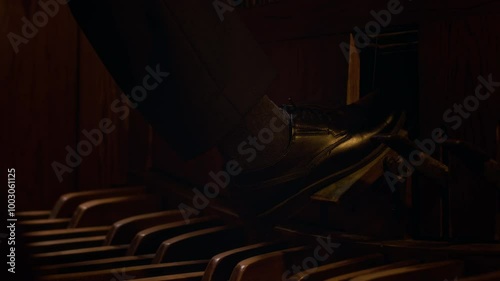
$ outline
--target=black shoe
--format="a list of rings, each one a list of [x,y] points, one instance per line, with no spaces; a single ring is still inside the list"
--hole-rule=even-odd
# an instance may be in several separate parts
[[[288,105],[283,108],[291,115],[290,122],[291,138],[285,153],[275,162],[262,169],[250,171],[246,171],[234,179],[229,189],[230,199],[234,208],[243,216],[263,218],[275,221],[289,216],[308,203],[311,195],[328,185],[349,175],[368,164],[379,156],[384,151],[384,146],[369,140],[372,136],[383,133],[392,134],[396,133],[402,128],[404,121],[404,113],[391,110],[381,101],[377,99],[373,95],[369,95],[358,102],[340,109],[332,110],[327,110],[315,107]]]

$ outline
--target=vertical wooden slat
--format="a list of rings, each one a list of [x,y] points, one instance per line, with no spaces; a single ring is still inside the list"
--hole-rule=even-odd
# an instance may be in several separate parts
[[[60,194],[72,190],[74,174],[65,174],[60,184],[51,166],[53,160],[64,164],[66,155],[65,146],[75,144],[75,115],[77,102],[75,96],[77,78],[76,74],[77,44],[76,25],[66,6],[61,6],[59,11],[45,26],[38,28],[38,33],[28,43],[19,45],[19,54],[15,53],[7,37],[10,32],[22,35],[22,17],[32,20],[34,13],[42,10],[37,1],[1,1],[0,36],[1,36],[0,53],[2,64],[0,71],[0,88],[2,92],[2,148],[6,155],[2,157],[2,171],[8,167],[16,168],[17,180],[17,210],[25,210],[47,208],[52,205]]]
[[[496,159],[499,163],[500,161],[500,121],[498,121],[496,128],[496,137],[497,149],[496,147],[497,153]]]
[[[496,223],[496,237],[495,237],[497,241],[500,240],[500,192],[497,192],[497,198]],[[497,154],[496,159],[500,164],[500,121],[498,121],[496,128],[496,136],[497,150]]]
[[[348,74],[347,91],[347,95],[346,104],[348,105],[354,103],[359,100],[360,96],[360,59],[359,54],[356,47],[354,39],[352,33],[350,37],[349,62],[348,69],[349,76]]]

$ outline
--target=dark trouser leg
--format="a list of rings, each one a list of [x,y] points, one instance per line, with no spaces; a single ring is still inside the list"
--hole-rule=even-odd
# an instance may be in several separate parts
[[[120,87],[129,98],[131,106],[140,110],[156,131],[161,135],[183,156],[192,157],[215,145],[240,123],[242,119],[262,97],[274,77],[274,72],[261,49],[238,18],[236,12],[225,12],[222,23],[211,0],[136,0],[132,1],[108,0],[71,0],[69,4],[78,23],[102,60]]]

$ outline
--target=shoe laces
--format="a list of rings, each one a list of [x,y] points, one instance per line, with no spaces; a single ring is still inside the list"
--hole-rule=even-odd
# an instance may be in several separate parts
[[[330,110],[318,106],[310,105],[306,105],[296,106],[291,98],[289,98],[289,104],[284,105],[283,107],[286,112],[290,114],[292,120],[296,120],[318,122],[328,122],[328,123],[332,121],[332,117],[329,113]]]

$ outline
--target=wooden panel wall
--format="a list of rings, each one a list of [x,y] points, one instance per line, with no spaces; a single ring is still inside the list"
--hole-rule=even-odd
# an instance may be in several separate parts
[[[41,10],[36,1],[13,1],[1,0],[0,53],[1,60],[0,75],[0,88],[2,92],[1,112],[2,137],[2,175],[6,175],[6,168],[11,167],[16,168],[17,182],[17,210],[46,208],[61,193],[74,189],[75,174],[66,175],[64,181],[60,184],[51,167],[52,161],[65,161],[65,145],[73,145],[76,139],[77,97],[78,78],[77,59],[78,34],[76,25],[67,9],[63,9],[42,28],[38,32],[28,43],[19,45],[19,53],[15,53],[7,37],[9,31],[21,35],[22,17],[32,19],[34,13]]]
[[[430,136],[430,132],[437,127],[446,127],[451,138],[463,139],[477,146],[494,159],[497,152],[496,127],[500,118],[500,86],[487,100],[481,101],[475,111],[467,111],[468,117],[462,119],[461,125],[454,129],[443,120],[443,112],[457,104],[463,104],[467,97],[475,94],[476,87],[481,84],[477,77],[481,76],[487,79],[490,74],[493,81],[500,82],[500,26],[498,22],[500,10],[496,9],[497,14],[456,16],[438,20],[424,22],[421,26],[420,56],[421,90],[420,100],[421,116],[421,136]],[[450,234],[455,239],[473,239],[492,240],[494,236],[497,192],[481,180],[479,176],[475,175],[459,161],[453,161],[449,166],[456,172],[450,183],[450,211],[451,215]],[[420,188],[420,202],[429,207],[421,209],[422,226],[437,225],[436,214],[432,212],[438,204],[439,190],[430,183]],[[438,237],[437,228],[422,228],[422,234],[426,236]],[[485,95],[488,91],[484,86],[480,93]],[[449,226],[443,225],[444,230]]]
[[[149,142],[149,127],[139,114],[132,114],[122,122],[111,109],[111,104],[119,95],[120,91],[79,29],[67,6],[61,5],[59,10],[48,22],[28,43],[19,45],[19,54],[15,53],[7,37],[10,31],[22,35],[23,16],[30,20],[41,8],[36,0],[14,1],[0,0],[0,56],[2,63],[0,70],[0,87],[3,99],[1,104],[2,114],[1,122],[3,131],[1,135],[2,153],[2,170],[6,175],[6,169],[11,167],[16,168],[17,180],[17,210],[48,209],[62,193],[87,189],[106,188],[113,184],[126,184],[129,170],[146,169]],[[78,142],[88,139],[82,134],[82,129],[91,130],[96,129],[103,118],[111,119],[116,128],[112,133],[104,135],[103,141],[92,149],[92,153],[82,159],[82,164],[72,172],[63,174],[63,181],[59,182],[51,166],[53,160],[65,164],[67,155],[66,146],[76,149]]]

